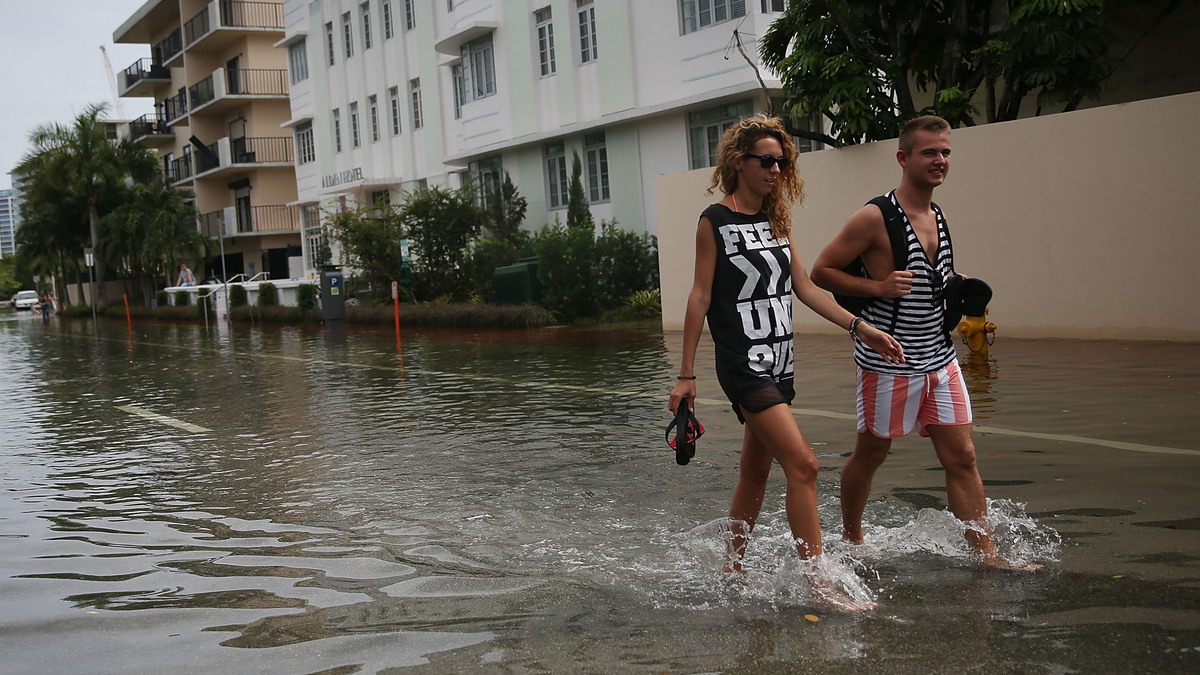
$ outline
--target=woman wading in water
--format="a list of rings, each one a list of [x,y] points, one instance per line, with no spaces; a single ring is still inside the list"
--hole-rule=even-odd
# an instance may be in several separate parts
[[[697,392],[694,365],[697,346],[706,318],[714,344],[716,376],[744,429],[739,476],[729,512],[732,534],[726,572],[739,572],[748,537],[759,515],[772,462],[777,460],[786,476],[785,506],[788,523],[801,559],[815,558],[823,552],[817,501],[818,461],[789,407],[794,396],[793,345],[791,301],[793,295],[816,313],[844,329],[890,361],[903,362],[902,346],[890,336],[858,319],[812,283],[790,239],[792,203],[803,201],[803,183],[793,166],[798,152],[779,120],[761,115],[741,120],[726,131],[720,143],[709,195],[718,187],[725,197],[701,213],[696,236],[696,264],[684,320],[682,364],[668,406],[673,414],[685,397],[693,406]],[[814,579],[816,596],[832,605],[851,612],[872,609],[875,604],[856,600],[836,590],[831,583]]]

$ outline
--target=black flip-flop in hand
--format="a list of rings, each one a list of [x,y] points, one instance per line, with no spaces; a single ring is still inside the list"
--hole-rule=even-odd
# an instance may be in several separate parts
[[[695,442],[704,434],[704,429],[691,410],[686,397],[680,401],[675,418],[667,427],[665,435],[667,444],[676,451],[676,462],[680,465],[687,465],[695,453]],[[676,429],[676,438],[671,438],[671,431]]]

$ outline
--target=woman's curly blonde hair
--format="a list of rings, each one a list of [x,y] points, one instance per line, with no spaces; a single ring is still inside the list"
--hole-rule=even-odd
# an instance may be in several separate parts
[[[732,195],[738,186],[739,175],[734,166],[737,160],[752,152],[755,144],[764,137],[771,137],[779,141],[785,157],[789,160],[786,169],[781,170],[775,184],[775,188],[764,200],[762,208],[767,214],[773,235],[780,238],[789,236],[791,228],[790,211],[793,203],[803,203],[804,196],[803,183],[796,170],[795,161],[799,152],[780,119],[761,114],[743,118],[726,130],[719,144],[716,157],[716,165],[707,194],[711,195],[718,186],[725,195]]]

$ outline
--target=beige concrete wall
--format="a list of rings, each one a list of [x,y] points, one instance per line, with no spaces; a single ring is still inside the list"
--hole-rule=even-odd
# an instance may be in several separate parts
[[[999,326],[998,336],[1200,341],[1200,307],[1193,267],[1200,258],[1200,129],[1200,92],[952,131],[952,163],[947,182],[934,193],[951,226],[958,270],[988,281],[995,291],[988,318]],[[806,182],[807,206],[793,210],[793,234],[802,259],[809,264],[852,212],[870,198],[896,186],[899,180],[895,140],[801,155],[797,165]],[[655,180],[664,329],[680,330],[692,279],[696,219],[705,206],[720,195],[705,196],[711,169],[660,176]],[[797,303],[794,316],[796,332],[830,332],[838,330]]]

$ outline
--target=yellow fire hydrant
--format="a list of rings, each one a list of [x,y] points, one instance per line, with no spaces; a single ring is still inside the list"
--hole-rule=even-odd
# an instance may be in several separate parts
[[[965,316],[957,327],[957,332],[963,340],[973,355],[979,355],[985,359],[988,355],[988,348],[992,341],[989,336],[994,335],[997,328],[995,323],[986,320],[987,309],[985,309],[984,316],[977,317]]]

